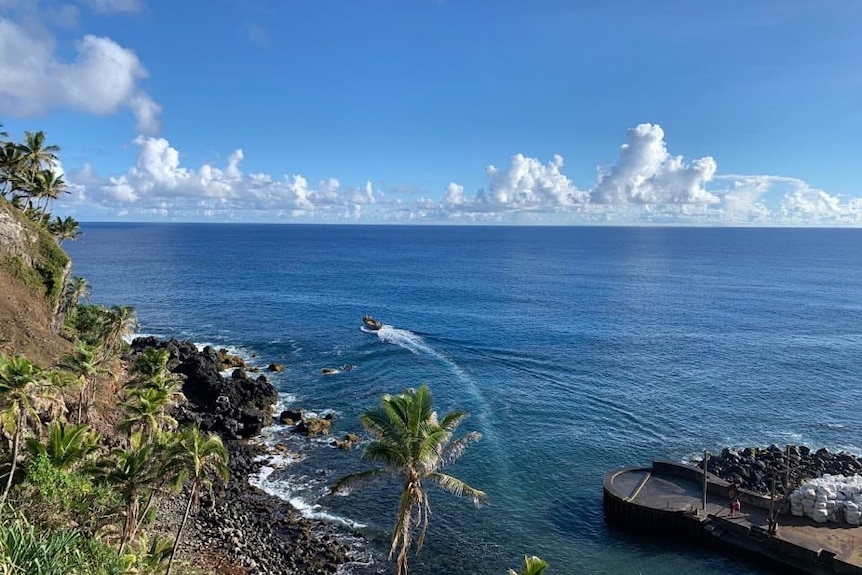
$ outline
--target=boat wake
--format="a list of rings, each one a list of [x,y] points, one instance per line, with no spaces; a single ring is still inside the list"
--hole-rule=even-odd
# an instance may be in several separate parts
[[[429,356],[446,366],[471,393],[480,407],[476,416],[479,422],[482,433],[495,449],[499,449],[499,445],[487,418],[487,403],[479,389],[473,377],[462,369],[457,363],[425,341],[422,336],[408,330],[396,328],[390,325],[383,325],[379,330],[366,330],[370,333],[376,333],[379,339],[384,342],[394,344],[415,354]],[[501,456],[497,461],[505,461]]]

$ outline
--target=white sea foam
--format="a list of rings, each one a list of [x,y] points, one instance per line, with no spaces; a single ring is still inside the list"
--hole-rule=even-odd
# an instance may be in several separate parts
[[[270,495],[281,499],[287,502],[305,518],[325,521],[342,525],[352,529],[358,529],[366,527],[366,525],[326,511],[324,507],[317,503],[311,503],[301,496],[301,492],[310,492],[312,488],[318,486],[318,482],[313,480],[307,480],[303,483],[299,478],[292,477],[287,480],[270,480],[271,475],[279,468],[273,461],[268,461],[274,465],[266,465],[261,468],[258,473],[249,477],[249,483]],[[289,458],[283,458],[284,461],[290,462]]]

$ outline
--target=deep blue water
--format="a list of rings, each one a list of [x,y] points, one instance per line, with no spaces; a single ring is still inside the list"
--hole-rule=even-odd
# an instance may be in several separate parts
[[[550,561],[549,574],[596,574],[761,573],[757,568],[679,544],[659,543],[618,532],[603,523],[600,480],[611,468],[649,463],[653,458],[684,459],[728,446],[803,444],[862,453],[862,432],[857,424],[862,404],[862,231],[841,229],[541,228],[489,227],[393,227],[141,224],[85,224],[82,240],[68,245],[76,273],[93,284],[93,301],[135,306],[144,332],[233,346],[257,363],[284,362],[287,371],[274,378],[289,404],[317,411],[336,410],[335,433],[360,430],[357,414],[374,405],[381,394],[428,382],[440,411],[467,409],[472,415],[462,427],[485,434],[450,471],[489,494],[490,504],[479,509],[436,490],[431,496],[433,517],[425,551],[411,563],[412,573],[504,573],[529,552]],[[315,513],[362,524],[361,532],[383,549],[395,513],[397,485],[374,486],[340,498],[321,497],[339,475],[362,468],[358,450],[345,452],[274,429],[271,441],[283,441],[307,458],[273,473],[268,483]],[[389,326],[376,335],[359,330],[361,314],[370,313]],[[324,377],[321,367],[356,364],[354,371]],[[371,570],[389,568],[378,561]]]

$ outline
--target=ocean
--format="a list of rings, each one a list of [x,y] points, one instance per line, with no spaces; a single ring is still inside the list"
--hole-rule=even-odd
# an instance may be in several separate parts
[[[65,245],[74,262],[73,274],[84,276],[93,287],[92,302],[134,305],[144,333],[230,347],[256,366],[282,362],[287,369],[271,378],[282,394],[281,406],[334,414],[333,433],[360,432],[359,413],[376,405],[381,395],[428,383],[440,412],[463,408],[472,415],[459,429],[484,434],[449,471],[488,493],[488,505],[478,508],[431,487],[431,524],[423,553],[411,559],[411,574],[501,574],[520,567],[524,554],[538,554],[550,563],[548,574],[628,574],[639,575],[768,573],[758,567],[681,543],[634,536],[605,524],[602,512],[602,478],[612,468],[647,464],[655,458],[687,460],[728,447],[800,444],[862,454],[862,430],[857,426],[862,405],[862,231],[847,229],[770,229],[586,227],[466,227],[88,223],[80,240]],[[385,558],[400,486],[382,482],[334,498],[325,494],[339,476],[365,468],[358,450],[333,449],[326,439],[308,440],[278,426],[268,429],[265,442],[285,444],[292,455],[277,461],[255,482],[289,500],[309,516],[333,522],[366,538],[372,561],[350,567],[355,574],[392,571]],[[361,330],[361,316],[367,312],[386,324],[377,334]],[[320,370],[347,364],[356,368],[326,376]]]

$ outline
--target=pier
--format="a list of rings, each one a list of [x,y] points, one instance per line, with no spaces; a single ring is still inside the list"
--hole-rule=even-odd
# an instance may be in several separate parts
[[[819,524],[806,517],[796,517],[784,512],[784,502],[743,489],[737,489],[722,479],[693,466],[667,461],[654,461],[651,467],[618,469],[606,475],[604,481],[604,511],[608,521],[632,530],[664,536],[673,536],[695,540],[733,555],[745,557],[774,566],[785,572],[809,575],[862,575],[862,528],[838,523]],[[772,533],[769,528],[769,516],[774,510],[778,517],[778,528]],[[742,511],[733,514],[730,504],[735,496],[740,502]]]

